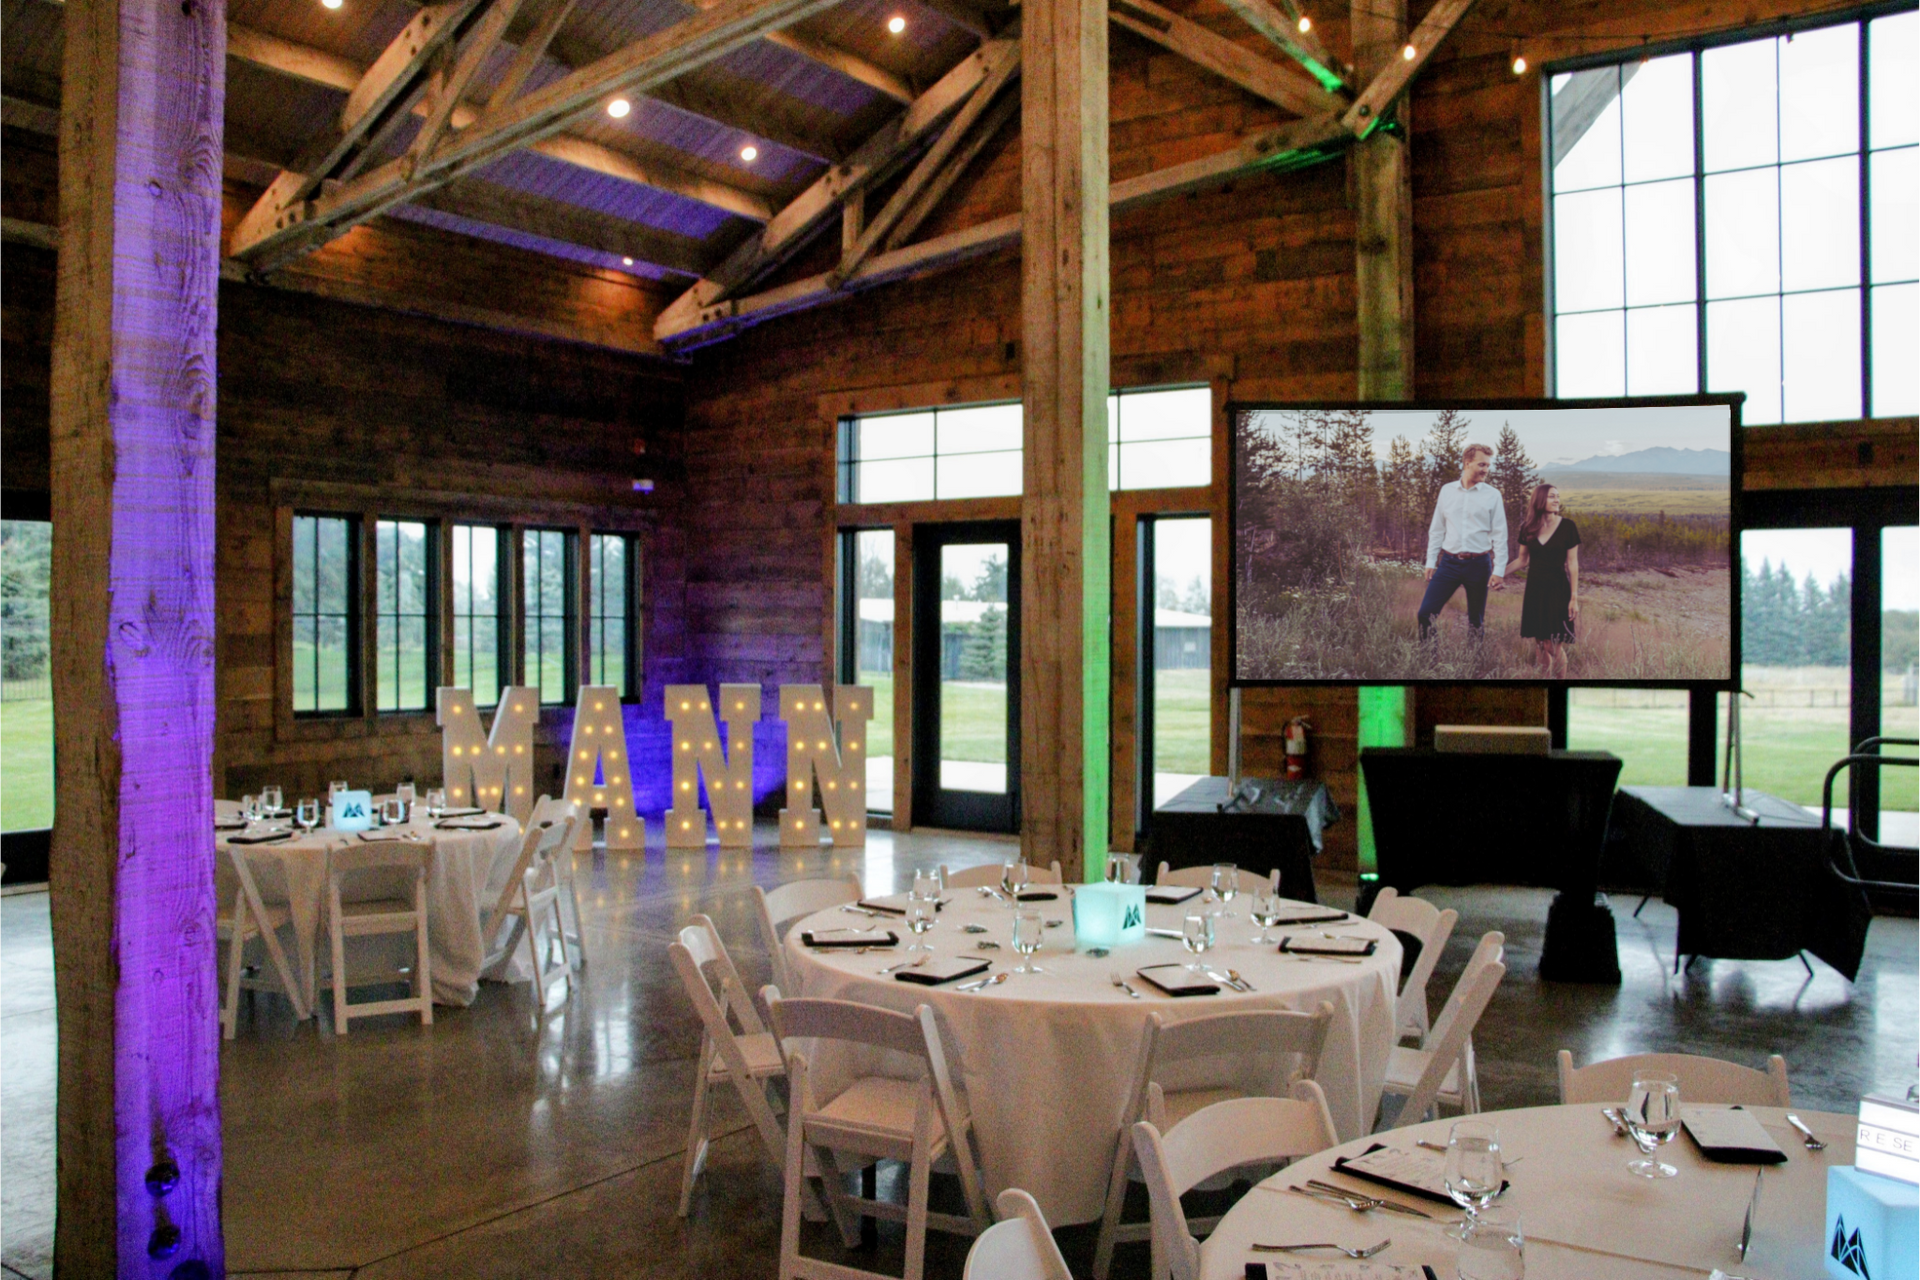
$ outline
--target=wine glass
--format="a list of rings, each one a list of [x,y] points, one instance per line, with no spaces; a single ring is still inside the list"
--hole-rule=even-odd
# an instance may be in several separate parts
[[[1466,1220],[1457,1231],[1449,1231],[1455,1238],[1464,1239],[1478,1217],[1500,1191],[1504,1182],[1504,1171],[1497,1129],[1494,1125],[1481,1121],[1459,1121],[1452,1126],[1446,1151],[1444,1185],[1448,1196],[1465,1211]]]
[[[1238,870],[1236,865],[1231,863],[1214,863],[1212,870],[1212,887],[1222,903],[1230,903],[1237,894],[1239,889]],[[1235,913],[1230,910],[1226,910],[1221,913],[1223,917],[1232,917]]]
[[[416,785],[411,781],[403,781],[396,788],[396,796],[404,807],[407,817],[411,819],[413,807],[417,798]]]
[[[915,872],[910,895],[914,897],[936,900],[939,896],[939,884],[937,874],[926,870],[919,870]]]
[[[1457,1269],[1460,1280],[1525,1280],[1524,1239],[1519,1215],[1510,1208],[1490,1208],[1481,1212],[1464,1226],[1459,1236],[1461,1243],[1457,1256]]]
[[[1203,912],[1186,914],[1183,920],[1182,931],[1182,943],[1189,953],[1200,956],[1212,947],[1215,941],[1215,928],[1213,915]],[[1202,966],[1195,961],[1184,966],[1190,971],[1199,972]]]
[[[428,816],[435,819],[440,818],[446,807],[446,796],[443,788],[428,788],[425,800]]]
[[[1011,897],[1017,902],[1019,895],[1028,886],[1030,875],[1030,868],[1025,859],[1005,864],[1003,871],[1003,886]]]
[[[240,800],[240,813],[243,820],[250,826],[259,816],[259,805],[258,796],[251,794],[244,794]]]
[[[339,793],[350,789],[350,783],[344,780],[337,780],[329,782],[328,793],[328,803],[330,808]]]
[[[1040,950],[1044,931],[1044,919],[1038,910],[1016,910],[1012,940],[1013,949],[1024,959],[1013,971],[1017,973],[1037,973],[1046,971],[1031,963],[1031,957]]]
[[[915,892],[909,896],[906,906],[905,921],[915,938],[914,942],[905,949],[909,952],[932,952],[932,946],[920,940],[935,922],[937,911],[937,902],[934,898]]]
[[[283,789],[277,785],[263,786],[259,801],[264,816],[278,816],[283,806]]]
[[[1110,854],[1106,861],[1104,869],[1104,878],[1107,883],[1121,884],[1125,883],[1126,869],[1124,863],[1115,855]]]
[[[296,823],[309,835],[319,824],[320,808],[317,799],[309,797],[298,800],[295,809],[294,818]]]
[[[1678,1172],[1676,1167],[1658,1160],[1654,1153],[1658,1146],[1671,1141],[1681,1127],[1680,1100],[1677,1080],[1673,1075],[1648,1074],[1635,1076],[1624,1115],[1628,1128],[1643,1151],[1642,1158],[1631,1162],[1627,1166],[1630,1172],[1649,1179],[1675,1177]]]
[[[400,825],[407,821],[406,806],[396,797],[385,801],[383,807],[383,814],[385,825],[394,826]]]
[[[1278,924],[1281,918],[1281,897],[1264,882],[1251,893],[1250,915],[1261,930],[1249,941],[1255,945],[1268,944],[1275,941],[1265,932]]]

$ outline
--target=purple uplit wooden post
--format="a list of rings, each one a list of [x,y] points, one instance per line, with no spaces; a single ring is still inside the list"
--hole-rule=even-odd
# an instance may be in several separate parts
[[[53,676],[58,740],[51,884],[59,1027],[57,1267],[65,1275],[187,1279],[224,1274],[210,773],[214,724],[214,415],[225,43],[224,0],[70,0],[65,13],[59,269],[53,367]]]

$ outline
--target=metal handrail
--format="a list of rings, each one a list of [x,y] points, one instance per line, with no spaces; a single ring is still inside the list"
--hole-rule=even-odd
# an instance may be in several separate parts
[[[1857,837],[1878,848],[1882,846],[1854,830],[1858,822],[1858,806],[1849,809],[1849,830],[1843,833],[1835,833],[1832,823],[1833,783],[1842,770],[1851,770],[1857,765],[1908,767],[1920,768],[1920,757],[1885,756],[1866,748],[1876,748],[1882,744],[1920,746],[1917,740],[1877,737],[1863,740],[1854,751],[1837,762],[1828,770],[1823,785],[1823,810],[1822,833],[1828,849],[1828,869],[1838,880],[1861,889],[1920,894],[1920,885],[1889,881],[1868,880],[1860,877],[1852,855],[1852,839]],[[1843,869],[1835,854],[1845,857],[1846,865]],[[1854,777],[1850,772],[1850,789]]]

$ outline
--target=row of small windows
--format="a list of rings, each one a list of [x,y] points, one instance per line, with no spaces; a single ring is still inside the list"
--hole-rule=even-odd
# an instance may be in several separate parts
[[[430,711],[435,689],[444,682],[472,689],[477,707],[494,706],[504,686],[518,682],[537,688],[543,705],[569,703],[581,681],[583,657],[587,683],[614,687],[625,698],[638,692],[638,559],[632,534],[592,533],[586,539],[584,567],[575,531],[380,519],[373,523],[372,633],[362,635],[362,521],[350,516],[299,514],[293,519],[292,594],[292,710],[297,714],[358,713],[369,664],[372,668],[373,709],[381,713]],[[583,566],[588,587],[584,633],[581,628],[579,583]],[[513,569],[516,541],[520,560],[517,609]],[[451,634],[442,638],[442,616],[451,620]],[[362,649],[371,643],[371,664]]]
[[[850,503],[887,503],[1019,495],[1023,490],[1023,406],[1013,402],[848,418],[841,422],[838,452],[839,501]],[[1212,402],[1210,388],[1202,387],[1117,392],[1107,398],[1109,489],[1204,487],[1211,483]]]

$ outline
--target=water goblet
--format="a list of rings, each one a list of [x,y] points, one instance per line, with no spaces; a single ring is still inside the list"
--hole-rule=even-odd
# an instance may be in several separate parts
[[[1017,973],[1038,973],[1046,971],[1031,963],[1031,957],[1041,949],[1045,925],[1041,912],[1034,910],[1016,910],[1012,942],[1013,949],[1022,957],[1022,962],[1013,971]]]
[[[1459,1237],[1461,1243],[1457,1256],[1457,1270],[1460,1280],[1525,1280],[1524,1239],[1519,1215],[1510,1209],[1489,1207],[1481,1212],[1464,1226]]]
[[[1019,894],[1027,887],[1030,877],[1030,867],[1026,860],[1023,859],[1005,864],[1003,871],[1003,886],[1017,903]]]
[[[264,816],[277,816],[283,807],[283,793],[282,788],[276,785],[263,786],[259,801]]]
[[[1212,869],[1212,888],[1222,903],[1230,903],[1237,894],[1239,889],[1238,870],[1236,864],[1226,863],[1215,863]],[[1226,910],[1221,913],[1223,917],[1232,917],[1235,913],[1230,910]]]
[[[1109,854],[1104,869],[1104,878],[1106,882],[1118,884],[1125,883],[1126,870],[1124,864],[1115,856]]]
[[[920,939],[935,923],[937,911],[937,902],[934,898],[916,893],[909,895],[906,907],[905,922],[916,940],[905,949],[909,952],[931,952],[934,948]]]
[[[350,783],[344,780],[337,780],[329,782],[328,793],[328,803],[330,807],[339,793],[350,789]]]
[[[1250,907],[1250,915],[1260,930],[1250,941],[1253,945],[1272,944],[1273,938],[1266,932],[1278,924],[1281,918],[1281,897],[1264,883],[1253,891]]]
[[[1657,1147],[1671,1141],[1678,1132],[1681,1124],[1680,1101],[1677,1079],[1673,1075],[1648,1074],[1635,1076],[1624,1113],[1627,1126],[1644,1152],[1642,1158],[1630,1162],[1627,1167],[1635,1175],[1651,1179],[1677,1177],[1677,1167],[1660,1161],[1654,1154]]]
[[[920,870],[915,872],[912,887],[910,892],[912,896],[933,900],[938,898],[940,889],[937,874],[932,871]]]
[[[397,798],[389,798],[382,807],[385,825],[394,826],[400,825],[407,821],[406,806]]]
[[[428,788],[425,800],[428,816],[437,819],[442,815],[446,807],[446,796],[444,788]]]
[[[241,817],[249,824],[253,823],[259,816],[259,804],[258,797],[252,794],[244,794],[239,801]]]
[[[412,817],[412,811],[417,798],[417,793],[415,784],[409,780],[399,784],[396,788],[396,796],[404,807],[408,818]]]
[[[1196,956],[1202,955],[1214,945],[1215,939],[1214,916],[1204,912],[1195,912],[1186,915],[1183,920],[1182,931],[1182,942],[1187,951]],[[1202,966],[1197,962],[1190,962],[1185,967],[1192,972],[1201,972]]]
[[[1447,1233],[1462,1240],[1482,1212],[1500,1191],[1504,1183],[1504,1172],[1497,1128],[1483,1121],[1458,1121],[1451,1127],[1445,1160],[1444,1187],[1449,1197],[1465,1211],[1466,1221]]]
[[[309,834],[319,825],[320,815],[320,808],[318,800],[308,797],[297,801],[294,816],[296,824]]]

